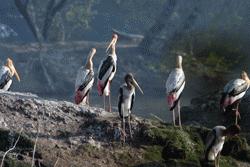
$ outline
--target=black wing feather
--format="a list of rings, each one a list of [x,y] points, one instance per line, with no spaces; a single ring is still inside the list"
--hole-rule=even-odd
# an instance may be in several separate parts
[[[248,83],[246,82],[241,85],[233,89],[229,94],[231,96],[236,96],[243,92],[245,92],[248,88]]]
[[[101,80],[111,66],[113,66],[113,67],[112,71],[115,71],[115,63],[112,57],[110,56],[108,56],[103,62],[98,75],[98,79]]]
[[[117,100],[119,100],[118,104],[118,108],[119,114],[121,118],[123,117],[121,109],[122,101],[123,103],[123,91],[122,87],[120,87],[119,92],[119,99]]]
[[[78,90],[81,91],[89,84],[94,77],[94,74],[91,70],[87,75],[85,80],[83,84],[79,86]]]

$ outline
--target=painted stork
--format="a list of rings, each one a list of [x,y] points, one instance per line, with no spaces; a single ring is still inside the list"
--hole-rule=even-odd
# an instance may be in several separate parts
[[[103,96],[104,104],[104,110],[105,108],[105,96],[109,96],[109,112],[111,112],[111,93],[110,88],[111,82],[116,72],[117,65],[116,64],[117,60],[116,49],[116,43],[118,38],[119,37],[115,34],[114,33],[111,41],[106,50],[107,54],[108,53],[107,57],[103,60],[99,66],[98,73],[98,84],[97,82],[98,90],[98,94],[101,96]],[[109,53],[110,49],[111,47],[111,53]]]
[[[12,77],[15,75],[18,81],[20,82],[20,78],[14,66],[13,61],[9,58],[8,59],[7,57],[6,64],[1,67],[0,72],[0,89],[2,89],[6,91],[8,91],[9,90],[12,83]]]
[[[183,90],[185,86],[185,77],[184,72],[182,68],[182,56],[177,56],[176,63],[176,68],[171,71],[167,79],[166,84],[167,101],[170,111],[174,112],[173,113],[173,122],[174,126],[176,126],[175,121],[175,108],[177,107],[178,114],[179,120],[179,124],[180,128],[182,128],[181,124],[180,105],[180,98]]]
[[[222,151],[226,136],[232,136],[236,135],[240,133],[241,129],[239,125],[232,125],[227,128],[223,126],[217,126],[213,128],[211,132],[209,132],[206,139],[205,154],[205,160],[208,162],[214,161],[215,165],[215,167],[219,167],[219,163],[220,153]]]
[[[131,137],[132,139],[132,133],[130,121],[130,116],[133,106],[135,98],[135,87],[137,87],[143,95],[143,92],[139,85],[132,74],[131,73],[127,73],[124,79],[125,81],[125,83],[121,85],[119,91],[118,104],[118,108],[119,114],[122,120],[122,130],[124,135],[125,133],[125,119],[127,119],[129,127],[130,138]],[[122,136],[124,137],[123,141],[125,141],[125,135]]]
[[[80,104],[80,103],[89,105],[90,91],[94,83],[94,75],[93,64],[92,60],[96,52],[96,48],[92,48],[88,56],[85,66],[80,67],[80,68],[78,71],[75,83],[75,102],[76,104]]]
[[[238,110],[240,102],[243,97],[247,91],[249,87],[250,83],[249,77],[245,71],[242,71],[241,75],[241,79],[238,79],[232,80],[225,85],[220,102],[221,109],[225,112],[227,108],[227,107],[231,106],[236,105],[235,111],[235,117],[236,115],[235,121],[236,125],[238,122],[238,118],[240,118],[240,114]]]

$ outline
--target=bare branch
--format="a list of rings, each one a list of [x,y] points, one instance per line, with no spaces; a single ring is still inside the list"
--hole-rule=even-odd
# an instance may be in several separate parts
[[[53,167],[57,167],[56,166],[59,160],[59,157],[57,157],[57,159]]]
[[[34,145],[32,159],[32,163],[31,167],[33,167],[35,164],[35,160],[34,162],[35,157],[36,147],[39,135],[40,128],[39,127],[39,121],[37,125],[37,130],[36,139]]]
[[[20,13],[24,18],[28,25],[36,40],[38,40],[38,37],[34,24],[31,19],[27,9],[29,2],[29,0],[27,0],[24,2],[23,2],[20,0],[15,0],[15,5]]]
[[[19,140],[23,130],[23,129],[22,127],[19,133],[19,135],[13,147],[8,150],[4,153],[4,155],[2,159],[1,166],[0,167],[3,167],[4,161],[4,160],[6,156],[10,151],[14,150]]]
[[[47,39],[48,31],[57,12],[58,12],[63,8],[66,3],[67,0],[63,0],[59,1],[55,6],[55,0],[52,0],[48,3],[47,8],[46,15],[43,28],[43,33],[42,33],[45,40]]]

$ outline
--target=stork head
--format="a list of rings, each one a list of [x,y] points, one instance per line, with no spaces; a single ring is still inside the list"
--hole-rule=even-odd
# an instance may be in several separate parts
[[[227,136],[234,136],[239,134],[241,130],[240,126],[236,124],[230,126],[225,130],[224,135]]]
[[[176,67],[178,68],[182,68],[182,59],[183,59],[181,55],[178,55],[176,59]]]
[[[92,48],[90,52],[89,53],[89,59],[92,59],[96,53],[96,48]]]
[[[247,73],[244,71],[242,71],[241,75],[241,79],[245,80],[250,86],[250,80]]]
[[[8,58],[7,58],[6,62],[6,66],[10,69],[11,75],[15,75],[18,81],[20,82],[20,78],[17,72],[13,63],[12,59]]]
[[[133,86],[138,88],[142,94],[144,94],[143,91],[135,79],[132,73],[127,73],[129,74],[126,74],[125,78],[124,78],[126,83],[129,85],[131,85],[132,83]]]
[[[109,51],[110,47],[114,48],[118,38],[118,35],[117,34],[113,34],[112,37],[112,39],[107,48],[106,51],[107,53]]]
[[[87,69],[93,70],[93,64],[92,60],[96,52],[96,49],[94,48],[92,48],[89,53],[85,67]]]

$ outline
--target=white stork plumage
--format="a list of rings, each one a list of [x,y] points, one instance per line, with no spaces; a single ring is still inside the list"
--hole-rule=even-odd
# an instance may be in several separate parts
[[[117,64],[116,65],[117,60],[116,49],[116,43],[118,38],[119,37],[115,34],[114,33],[111,41],[106,50],[108,54],[106,58],[103,60],[99,66],[98,73],[98,78],[97,76],[98,82],[97,84],[98,88],[98,94],[104,98],[104,110],[105,108],[105,96],[109,96],[109,112],[111,112],[111,96],[110,85],[113,78],[116,72]],[[109,51],[110,47],[111,49],[111,53],[108,53]]]
[[[173,113],[173,120],[174,126],[176,126],[175,121],[175,109],[177,105],[177,107],[179,120],[179,124],[180,128],[182,127],[181,124],[180,105],[180,98],[183,90],[185,86],[185,77],[184,72],[182,68],[182,56],[177,56],[177,63],[176,68],[171,71],[167,79],[166,84],[167,101],[170,111],[174,112]]]
[[[2,89],[6,91],[8,91],[9,90],[12,83],[12,77],[15,75],[18,81],[20,82],[20,78],[14,66],[13,61],[9,58],[8,59],[7,57],[6,64],[1,67],[0,72],[0,89]]]
[[[238,116],[240,119],[240,114],[238,110],[239,104],[241,100],[247,91],[249,87],[250,83],[249,77],[245,71],[243,71],[241,75],[241,79],[238,79],[232,80],[225,85],[220,102],[221,108],[224,112],[226,111],[227,107],[231,106],[236,105],[235,111],[236,119],[235,117],[235,122],[237,125],[238,121]]]
[[[96,52],[96,48],[92,48],[88,56],[85,66],[80,67],[80,69],[78,70],[76,79],[75,84],[75,103],[78,104],[82,103],[83,104],[88,104],[89,106],[89,94],[92,87],[94,83],[94,77],[93,64],[92,60]]]
[[[211,132],[209,132],[206,139],[205,152],[205,159],[207,162],[212,161],[214,161],[215,165],[215,167],[219,167],[219,163],[220,153],[222,151],[226,136],[233,136],[239,134],[241,129],[239,126],[240,125],[232,125],[227,128],[223,126],[217,126],[213,128]]]
[[[125,134],[125,119],[127,119],[129,126],[129,131],[131,139],[132,137],[132,133],[130,121],[130,117],[134,102],[135,98],[135,87],[137,87],[143,95],[143,92],[139,85],[132,74],[131,73],[127,73],[124,79],[125,81],[125,83],[121,85],[119,91],[118,104],[118,108],[119,114],[122,120],[122,126],[123,134]],[[123,141],[125,141],[125,135],[122,137],[124,137]]]

